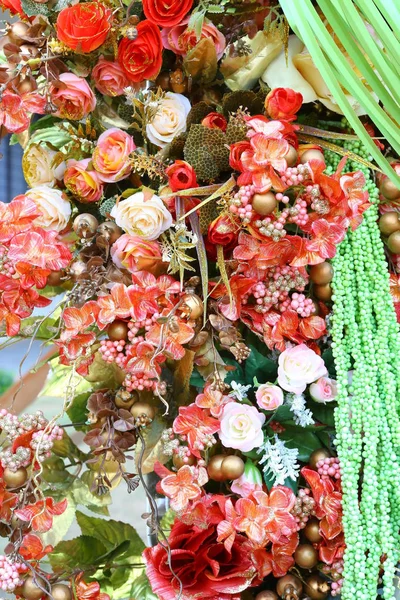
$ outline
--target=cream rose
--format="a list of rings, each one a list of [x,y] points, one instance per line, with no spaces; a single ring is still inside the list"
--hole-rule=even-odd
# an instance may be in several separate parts
[[[36,205],[41,215],[35,219],[35,225],[47,230],[61,231],[66,228],[71,216],[71,205],[62,191],[50,187],[46,185],[41,185],[28,190],[25,195],[31,199]]]
[[[56,166],[55,159],[57,152],[42,144],[30,144],[26,149],[23,156],[22,165],[24,177],[27,183],[31,188],[42,185],[53,186],[57,180],[62,180],[66,165],[64,161]]]
[[[115,205],[111,211],[111,215],[119,226],[127,233],[138,236],[146,240],[155,240],[167,229],[172,225],[172,216],[162,201],[157,195],[146,192],[138,192]]]
[[[328,373],[322,358],[311,349],[304,344],[287,349],[279,355],[278,380],[278,384],[285,390],[296,394],[300,394],[305,390],[307,385],[326,375]]]
[[[186,119],[191,107],[189,100],[182,94],[167,92],[163,98],[159,102],[157,111],[154,116],[151,122],[146,125],[146,133],[149,140],[158,147],[164,147],[169,143],[178,135],[186,130]]]
[[[226,405],[223,410],[221,421],[220,439],[223,446],[230,448],[238,449],[244,452],[250,451],[254,448],[261,446],[263,439],[263,434],[262,427],[265,421],[266,417],[253,406],[231,402]]]

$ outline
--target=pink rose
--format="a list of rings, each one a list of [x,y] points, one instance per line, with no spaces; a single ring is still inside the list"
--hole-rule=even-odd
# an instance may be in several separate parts
[[[263,439],[263,435],[262,426],[265,421],[265,416],[252,406],[231,402],[225,406],[222,414],[221,423],[220,440],[225,447],[237,449],[246,452],[262,445]]]
[[[226,46],[226,41],[224,35],[208,20],[205,18],[199,39],[194,30],[187,27],[189,20],[188,16],[179,24],[169,28],[163,28],[161,32],[162,41],[164,48],[172,51],[178,55],[186,55],[202,38],[208,38],[212,40],[216,50],[218,60],[222,57]]]
[[[232,482],[231,487],[231,491],[236,494],[242,497],[246,497],[250,496],[253,492],[258,491],[262,491],[263,483],[262,477],[260,472],[251,460],[247,459],[245,466],[245,470],[242,476]]]
[[[126,77],[125,73],[118,62],[107,60],[101,56],[99,60],[92,70],[92,76],[95,82],[95,85],[101,94],[108,96],[118,96],[123,95],[124,89],[130,85],[129,81]]]
[[[327,371],[323,359],[311,349],[304,344],[287,349],[279,355],[278,380],[279,385],[285,390],[296,394],[300,394],[305,390],[307,385],[314,382],[321,377],[327,375]]]
[[[262,409],[268,411],[274,410],[283,404],[284,398],[283,392],[278,386],[268,383],[260,385],[256,393],[256,398],[258,406]]]
[[[311,384],[309,391],[311,396],[315,402],[322,403],[330,402],[335,400],[337,395],[337,384],[336,380],[331,379],[327,377],[320,377],[316,382]]]
[[[113,261],[119,268],[124,267],[133,273],[141,270],[145,270],[154,274],[162,265],[162,255],[158,241],[149,241],[135,235],[124,234],[111,246],[111,256]]]
[[[117,182],[124,178],[131,172],[132,168],[129,157],[136,147],[132,137],[125,132],[117,128],[111,128],[102,133],[99,138],[92,158],[94,167],[98,173],[99,178],[105,182]]]
[[[60,74],[59,80],[52,83],[50,88],[51,100],[57,108],[56,116],[72,120],[80,120],[94,110],[96,103],[96,99],[86,80],[70,72]]]
[[[64,182],[67,188],[73,195],[78,197],[81,202],[86,202],[86,203],[99,201],[103,194],[103,184],[95,170],[88,169],[90,158],[79,161],[71,160],[68,163],[67,168],[64,174]]]

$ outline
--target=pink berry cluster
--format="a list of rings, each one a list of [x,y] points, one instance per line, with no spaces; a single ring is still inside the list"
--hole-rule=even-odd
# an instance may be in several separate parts
[[[331,580],[331,596],[335,597],[336,596],[340,595],[343,582],[343,576],[344,564],[343,559],[334,561],[331,565],[324,564],[321,569],[324,574],[328,576]]]
[[[317,465],[317,469],[322,479],[326,479],[333,478],[339,480],[341,477],[340,465],[338,457],[331,457],[329,458],[325,458],[318,461]]]
[[[192,455],[190,451],[186,445],[187,439],[186,435],[179,435],[175,434],[172,428],[168,428],[163,433],[161,438],[162,440],[164,453],[170,456],[175,455],[182,459],[184,463],[188,464]],[[201,441],[196,441],[194,447],[199,450],[202,451],[212,447],[217,442],[213,435],[206,434],[201,436]],[[205,466],[204,461],[198,461],[198,466]]]
[[[288,187],[297,186],[301,186],[305,180],[309,179],[310,175],[310,172],[307,164],[301,164],[291,167],[287,167],[285,171],[280,173],[280,177],[284,184]]]
[[[109,340],[101,340],[100,345],[99,351],[102,357],[105,362],[113,363],[114,362],[120,366],[127,361],[124,352],[126,341],[124,340],[114,341],[107,339]]]
[[[51,450],[55,441],[59,441],[63,438],[64,432],[62,428],[55,424],[47,434],[43,430],[37,431],[33,433],[32,440],[30,446],[35,452],[35,457],[39,462],[43,462],[47,458],[51,457]]]
[[[0,246],[0,272],[3,273],[9,277],[12,277],[16,272],[14,265],[14,263],[8,259],[7,254],[7,250],[4,246]]]
[[[315,501],[311,495],[310,489],[306,488],[301,488],[298,492],[295,504],[292,510],[292,514],[295,516],[297,523],[297,529],[299,530],[303,529],[306,525],[309,518],[314,515]]]
[[[238,216],[242,221],[244,226],[250,223],[254,215],[253,208],[252,210],[251,200],[255,192],[253,185],[246,185],[239,188],[238,192],[236,192],[232,199],[231,203],[229,207],[230,212]]]
[[[285,300],[282,304],[280,308],[281,312],[285,312],[283,311],[289,309],[296,311],[301,317],[308,317],[315,312],[315,307],[312,299],[307,297],[303,294],[294,292],[291,297]]]
[[[3,555],[0,555],[0,589],[7,593],[11,593],[24,582],[21,578],[21,573],[27,573],[28,567],[22,563],[14,562],[9,558]]]

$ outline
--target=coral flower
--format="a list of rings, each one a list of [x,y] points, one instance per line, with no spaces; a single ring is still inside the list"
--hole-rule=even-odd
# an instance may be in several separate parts
[[[35,532],[43,533],[50,530],[53,524],[53,516],[57,516],[63,514],[67,507],[68,501],[65,499],[58,503],[54,503],[54,499],[48,496],[45,500],[41,500],[35,503],[36,504],[27,505],[20,509],[14,511],[14,514],[23,521],[29,523]]]

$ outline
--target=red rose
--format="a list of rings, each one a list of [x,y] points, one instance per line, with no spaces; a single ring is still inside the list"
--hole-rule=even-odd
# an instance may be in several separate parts
[[[137,26],[137,35],[136,39],[132,40],[125,38],[120,42],[118,50],[118,61],[130,81],[135,82],[141,82],[147,79],[154,79],[158,74],[161,68],[162,62],[162,52],[163,48],[160,31],[156,25],[148,20],[143,20]]]
[[[0,8],[4,10],[9,10],[10,14],[12,15],[19,14],[25,16],[21,5],[21,0],[0,0]]]
[[[223,543],[217,541],[218,536],[216,524],[210,524],[204,529],[176,521],[172,528],[169,538],[169,545],[171,549],[171,559],[170,563],[174,572],[183,584],[183,590],[180,600],[193,600],[199,598],[225,600],[239,600],[240,592],[250,587],[256,575],[256,570],[251,559],[252,545],[243,535],[237,534],[229,553]],[[179,594],[179,583],[171,571],[168,554],[163,545],[159,544],[152,548],[146,548],[143,555],[147,565],[146,572],[154,592],[162,600],[176,600]]]
[[[193,0],[143,0],[143,8],[145,15],[149,21],[161,27],[171,27],[181,22],[190,10],[193,4]]]
[[[219,129],[226,132],[227,126],[227,122],[224,116],[217,112],[211,112],[202,120],[201,124],[206,127],[211,128]]]
[[[217,245],[221,245],[225,247],[233,248],[237,242],[239,228],[233,219],[227,215],[217,217],[209,226],[208,231],[208,238],[211,243]]]
[[[244,151],[252,149],[249,141],[243,140],[245,141],[240,141],[235,143],[230,146],[230,150],[229,163],[232,169],[239,172],[243,171],[243,166],[241,160],[241,156]]]
[[[169,186],[173,192],[180,190],[189,189],[189,188],[198,187],[196,176],[196,174],[192,166],[186,162],[181,160],[176,160],[173,164],[166,169],[166,173],[169,179]]]
[[[303,102],[303,95],[289,88],[274,88],[267,96],[265,102],[265,107],[267,112],[272,119],[280,119],[290,121],[295,120],[297,112],[300,110]]]
[[[104,43],[111,28],[112,15],[112,11],[101,3],[95,2],[78,3],[64,9],[59,13],[56,26],[58,39],[70,48],[81,52],[88,53],[98,48]]]

